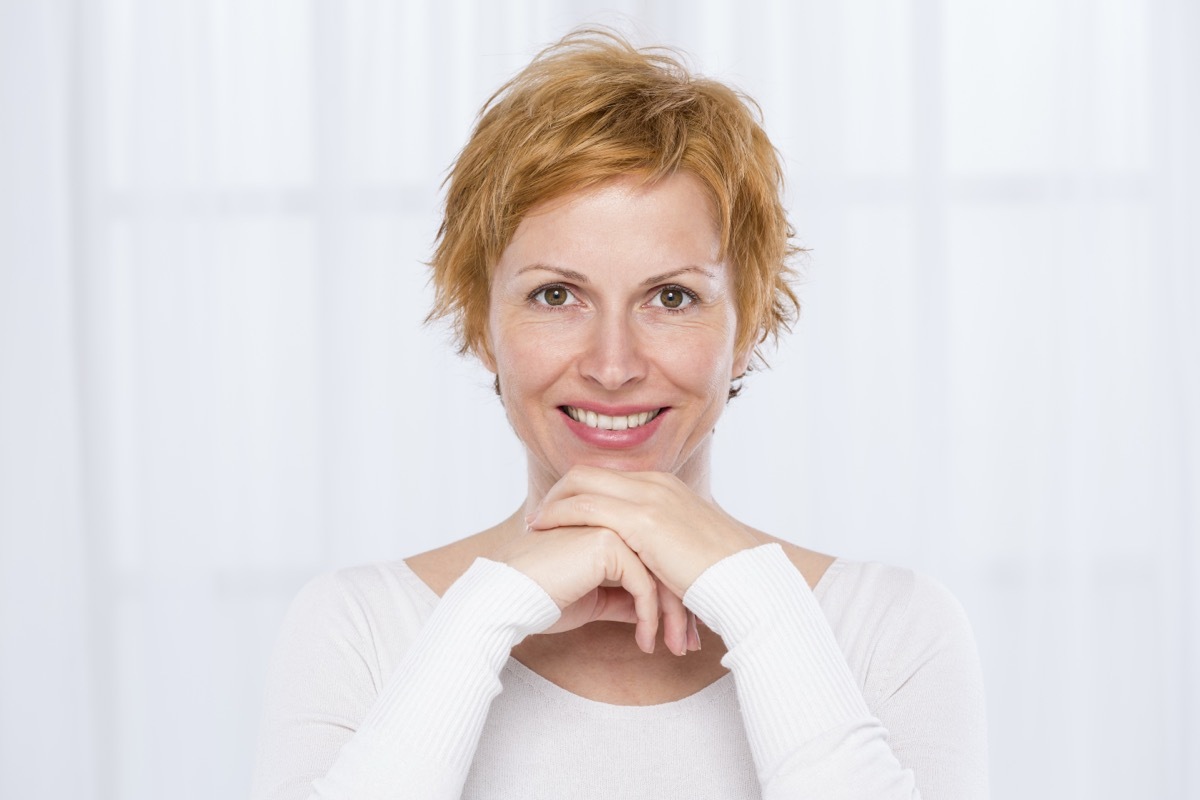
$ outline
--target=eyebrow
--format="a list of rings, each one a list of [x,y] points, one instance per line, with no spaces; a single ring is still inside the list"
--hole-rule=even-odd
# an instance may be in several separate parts
[[[521,268],[516,275],[520,275],[530,271],[540,270],[555,273],[575,283],[585,285],[590,283],[589,279],[583,274],[574,270],[540,263],[535,263]],[[652,286],[686,273],[697,273],[712,279],[716,277],[713,273],[698,266],[687,266],[682,268],[651,276],[644,281],[642,285],[647,286]]]

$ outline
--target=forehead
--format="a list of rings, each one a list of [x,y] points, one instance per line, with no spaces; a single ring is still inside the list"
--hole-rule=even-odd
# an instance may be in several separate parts
[[[640,267],[649,272],[686,266],[718,267],[720,238],[711,201],[702,183],[689,173],[682,173],[651,183],[631,178],[615,180],[535,206],[522,220],[497,265],[497,277],[524,269],[539,262],[577,270],[622,267]]]

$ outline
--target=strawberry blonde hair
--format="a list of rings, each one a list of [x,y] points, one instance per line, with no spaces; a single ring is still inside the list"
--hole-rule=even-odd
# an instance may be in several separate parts
[[[538,204],[621,177],[637,175],[649,184],[682,171],[693,174],[707,190],[720,235],[720,257],[731,266],[738,321],[736,353],[752,348],[761,361],[758,345],[790,328],[800,308],[789,281],[794,275],[788,261],[799,252],[782,202],[783,176],[780,158],[761,127],[759,107],[748,97],[722,83],[692,74],[673,50],[636,48],[614,31],[581,28],[541,52],[518,74],[504,85],[483,105],[475,129],[446,177],[444,212],[432,261],[435,303],[428,320],[451,319],[460,353],[488,354],[487,322],[491,273],[524,216]]]

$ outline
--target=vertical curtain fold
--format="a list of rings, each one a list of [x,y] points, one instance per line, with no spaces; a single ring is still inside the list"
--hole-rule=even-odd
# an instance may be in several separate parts
[[[81,500],[79,432],[84,411],[78,404],[76,292],[72,270],[73,227],[71,194],[70,15],[65,2],[15,2],[0,5],[0,585],[0,796],[91,798],[95,770],[95,746],[90,704],[92,655],[89,647],[88,570],[83,543],[86,527]]]

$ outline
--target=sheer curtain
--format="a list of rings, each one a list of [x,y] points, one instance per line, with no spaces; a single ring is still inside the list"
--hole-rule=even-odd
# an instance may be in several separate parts
[[[239,797],[247,792],[265,662],[288,599],[309,576],[338,566],[414,553],[489,525],[518,503],[524,463],[481,368],[454,356],[444,330],[422,326],[440,180],[485,97],[539,48],[582,21],[618,24],[642,42],[680,45],[703,71],[737,83],[758,99],[788,166],[791,204],[806,256],[802,322],[730,408],[717,434],[717,495],[730,510],[764,529],[832,554],[906,564],[938,576],[963,599],[976,628],[988,682],[994,796],[1030,798],[1195,797],[1200,791],[1199,578],[1200,332],[1195,226],[1200,217],[1199,11],[1187,0],[818,2],[398,3],[381,0],[2,0],[0,13],[0,795],[106,799]]]

